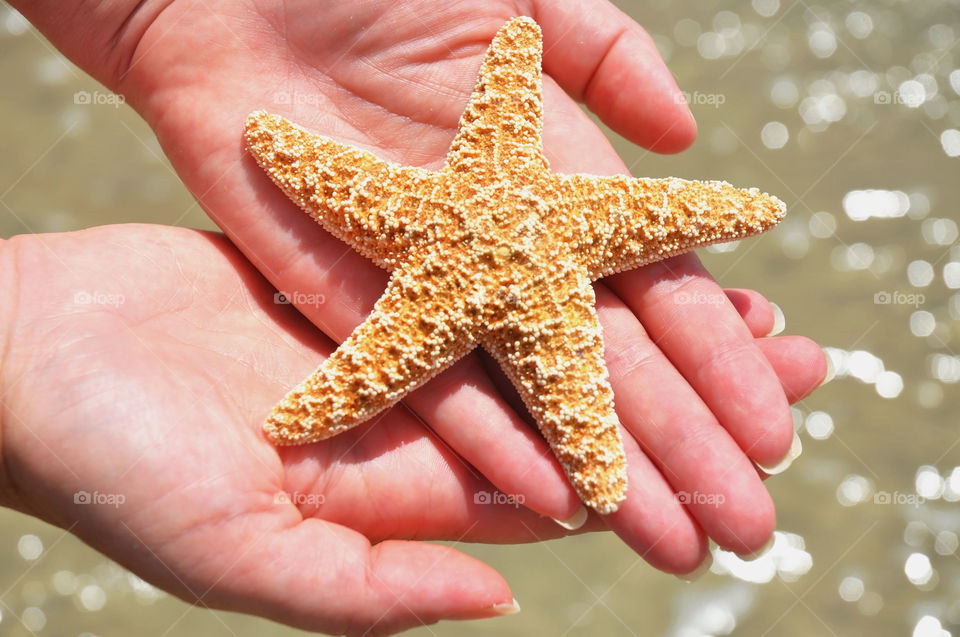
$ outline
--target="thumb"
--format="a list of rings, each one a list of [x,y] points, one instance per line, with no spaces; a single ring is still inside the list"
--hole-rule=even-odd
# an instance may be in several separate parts
[[[236,558],[228,571],[215,583],[203,601],[227,609],[256,614],[308,630],[339,634],[387,635],[417,625],[431,624],[443,619],[472,619],[510,614],[518,610],[507,583],[495,570],[479,561],[449,547],[414,541],[389,540],[373,545],[361,534],[336,524],[308,518],[290,527],[258,533],[244,525],[237,540]],[[222,536],[213,545],[225,546]]]
[[[630,17],[605,0],[585,0],[578,2],[558,2],[554,0],[538,0],[533,3],[534,17],[544,30],[544,69],[567,93],[585,104],[615,131],[632,141],[654,151],[666,153],[679,152],[692,144],[696,136],[696,123],[672,75],[662,59],[651,37]]]

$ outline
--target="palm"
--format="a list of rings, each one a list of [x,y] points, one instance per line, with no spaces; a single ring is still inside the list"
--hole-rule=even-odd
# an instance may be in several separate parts
[[[387,275],[317,227],[270,184],[244,152],[239,137],[247,113],[264,107],[340,140],[371,149],[387,158],[430,167],[439,166],[472,86],[482,53],[497,28],[518,9],[511,2],[438,4],[434,2],[294,3],[219,3],[215,9],[174,1],[148,26],[118,86],[152,124],[179,173],[210,214],[265,277],[285,292],[323,293],[326,303],[297,308],[336,342],[343,340],[372,306],[384,287]],[[618,413],[635,442],[627,449],[634,494],[610,525],[657,567],[681,572],[690,570],[707,550],[704,531],[724,546],[747,552],[767,539],[774,523],[773,506],[742,449],[759,462],[771,463],[784,455],[790,440],[790,414],[775,376],[731,307],[695,306],[662,311],[678,284],[714,296],[720,290],[691,256],[610,281],[614,293],[599,288],[601,320],[607,317],[607,351],[612,360]],[[578,13],[560,3],[528,3],[545,29],[545,117],[544,144],[553,168],[559,172],[615,173],[624,169],[604,137],[560,86],[588,103],[611,124],[645,144],[672,151],[687,145],[694,129],[674,100],[676,90],[648,38],[599,1],[595,13]],[[449,445],[505,493],[523,494],[531,510],[560,519],[570,518],[579,504],[544,442],[525,425],[522,413],[474,355],[405,401]],[[715,491],[719,485],[727,502],[725,509],[678,505],[673,491]],[[683,409],[671,411],[660,403],[664,394]],[[670,423],[671,432],[664,436],[660,422]],[[632,373],[645,366],[642,382]],[[620,310],[631,312],[625,324]]]
[[[277,391],[312,366],[311,359],[324,349],[300,316],[288,307],[262,303],[271,289],[223,240],[191,231],[142,226],[113,226],[70,235],[18,239],[17,321],[3,375],[20,380],[3,416],[21,424],[3,444],[24,449],[11,473],[23,502],[36,503],[33,512],[64,526],[144,575],[192,601],[221,605],[268,589],[275,596],[322,573],[322,582],[338,582],[344,600],[350,600],[351,578],[360,579],[381,557],[384,574],[369,593],[416,596],[431,585],[443,591],[446,577],[479,575],[492,606],[507,587],[489,568],[439,547],[407,541],[368,556],[369,540],[414,537],[501,541],[558,535],[560,528],[520,508],[473,505],[473,493],[488,488],[402,408],[389,411],[377,428],[355,430],[318,449],[275,449],[259,433],[259,423]],[[431,573],[407,591],[393,585],[391,568],[437,562]],[[477,600],[452,591],[443,605],[450,611]],[[305,571],[268,570],[294,556]],[[307,611],[291,602],[281,615],[288,623]],[[93,503],[75,502],[75,493],[90,493]],[[54,358],[34,356],[34,352],[57,352]],[[318,625],[331,631],[343,626],[327,623]],[[157,268],[157,263],[174,263],[179,267]]]

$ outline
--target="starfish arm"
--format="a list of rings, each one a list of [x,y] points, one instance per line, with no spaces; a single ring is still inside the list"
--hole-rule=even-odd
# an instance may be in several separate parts
[[[503,320],[493,322],[479,341],[498,361],[515,386],[581,499],[601,514],[613,513],[625,497],[627,484],[625,456],[618,428],[619,423],[605,365],[601,330],[595,310],[595,296],[589,280],[570,260],[556,265],[566,273],[559,278],[570,282],[550,285],[550,292],[540,299],[535,296],[519,303],[521,308],[507,314]]]
[[[324,439],[349,429],[391,406],[473,349],[475,342],[469,301],[459,299],[440,283],[434,283],[410,270],[402,268],[395,271],[383,296],[379,299],[370,315],[324,363],[274,407],[264,426],[269,438],[276,444],[299,444]],[[437,268],[439,259],[428,257],[419,272]]]
[[[543,154],[541,137],[543,116],[541,71],[542,43],[540,26],[528,17],[517,17],[505,24],[498,32],[488,50],[482,64],[475,89],[460,120],[457,133],[447,158],[446,170],[481,172],[493,166],[515,166],[519,169],[529,165],[545,170],[549,167]]]
[[[600,177],[585,175],[556,176],[561,199],[567,203],[568,219],[564,233],[594,279],[656,261],[709,244],[737,240],[764,232],[777,224],[785,216],[785,205],[779,199],[755,189],[738,189],[723,181],[690,181],[676,178],[656,179],[640,179],[624,176]]]
[[[444,223],[444,217],[431,202],[431,195],[438,187],[437,173],[413,167],[405,167],[379,159],[371,153],[340,144],[325,137],[313,134],[277,115],[256,111],[246,121],[246,141],[251,154],[287,196],[330,232],[385,269],[392,270],[403,260],[413,246]]]

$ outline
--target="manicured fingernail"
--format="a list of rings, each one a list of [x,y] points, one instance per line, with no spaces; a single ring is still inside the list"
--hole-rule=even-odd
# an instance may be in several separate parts
[[[820,383],[818,387],[821,387],[829,382],[835,378],[836,370],[831,356],[824,349],[824,354],[826,361],[826,373],[823,379]]]
[[[704,560],[695,570],[689,573],[676,575],[677,578],[685,582],[692,582],[698,580],[707,572],[708,572],[713,563],[713,557],[712,552],[708,551]]]
[[[785,316],[781,308],[775,302],[770,302],[771,307],[774,315],[774,324],[772,330],[767,335],[768,337],[775,336],[783,332],[786,324],[785,320]]]
[[[800,439],[795,431],[793,441],[786,457],[774,466],[768,467],[757,463],[757,465],[762,471],[768,475],[776,475],[785,471],[802,453],[802,444]]]
[[[576,530],[583,526],[588,518],[588,513],[585,507],[581,505],[572,517],[566,520],[561,520],[553,518],[556,523],[567,530]]]
[[[514,597],[510,603],[504,603],[493,606],[493,610],[496,615],[511,615],[519,613],[521,609],[516,599]]]
[[[745,561],[750,561],[758,558],[764,555],[772,548],[775,543],[775,535],[772,534],[766,543],[759,549],[751,553],[742,555],[738,554],[739,558]]]

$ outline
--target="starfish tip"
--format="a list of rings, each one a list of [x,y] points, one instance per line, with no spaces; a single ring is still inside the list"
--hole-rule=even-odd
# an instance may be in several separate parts
[[[536,21],[527,16],[519,16],[511,19],[500,28],[492,44],[492,48],[510,48],[520,46],[528,46],[532,45],[540,47],[542,38],[542,29]]]

